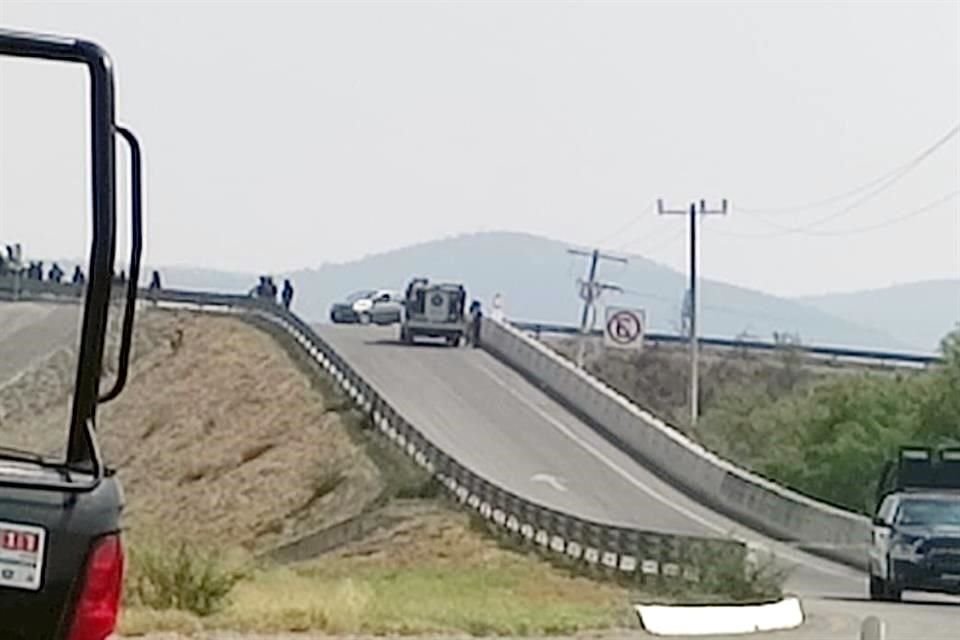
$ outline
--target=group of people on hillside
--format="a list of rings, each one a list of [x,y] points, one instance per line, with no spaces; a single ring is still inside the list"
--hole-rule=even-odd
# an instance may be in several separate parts
[[[272,276],[264,275],[259,277],[259,283],[249,292],[251,296],[258,298],[267,299],[276,302],[278,290]],[[286,309],[290,309],[294,293],[292,284],[289,279],[284,279],[283,288],[280,292],[282,304]]]
[[[0,252],[0,276],[7,275],[19,274],[28,280],[53,282],[62,285],[67,274],[57,262],[53,263],[45,275],[44,264],[43,260],[29,261],[24,267],[22,247],[17,243],[12,245],[5,245],[5,252]],[[74,285],[85,285],[86,277],[81,267],[76,265],[69,282]],[[161,289],[161,281],[159,271],[153,270],[148,288],[153,291]],[[112,274],[112,283],[117,284],[124,284],[127,280],[126,272],[122,270]]]
[[[25,270],[22,265],[22,247],[18,244],[5,246],[6,255],[0,254],[0,275],[11,273],[24,273],[28,279],[40,281],[44,280],[43,261],[31,261]],[[295,291],[290,279],[284,279],[282,289],[279,290],[272,276],[261,275],[258,284],[248,293],[253,297],[270,300],[276,302],[278,293],[280,294],[280,301],[286,309],[290,309]],[[482,314],[479,301],[474,300],[470,306],[469,312],[470,328],[467,339],[475,346],[479,344],[481,318]],[[57,262],[52,264],[46,277],[50,282],[61,283],[66,274]],[[159,291],[162,287],[160,273],[155,269],[150,276],[149,291]],[[83,285],[87,280],[80,266],[76,265],[71,280],[72,285]],[[114,272],[112,280],[116,284],[126,283],[126,273],[122,270],[118,273]]]

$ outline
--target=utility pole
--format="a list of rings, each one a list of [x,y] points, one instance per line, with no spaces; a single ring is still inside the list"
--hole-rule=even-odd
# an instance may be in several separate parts
[[[599,260],[602,259],[624,263],[628,263],[625,258],[601,253],[597,248],[590,252],[572,249],[568,249],[569,254],[591,258],[587,281],[580,279],[580,296],[584,302],[580,329],[581,337],[578,347],[577,363],[578,367],[583,368],[585,346],[591,309],[604,290],[623,291],[620,287],[615,284],[596,282],[596,273]]]
[[[696,426],[699,414],[699,368],[698,317],[697,284],[698,280],[697,269],[697,232],[699,217],[706,215],[725,215],[727,211],[727,199],[722,200],[722,208],[715,210],[707,209],[705,201],[691,202],[688,210],[680,209],[669,210],[664,208],[662,199],[658,199],[658,214],[663,215],[688,215],[690,228],[689,265],[689,307],[690,311],[689,334],[690,356],[690,412],[691,426]]]

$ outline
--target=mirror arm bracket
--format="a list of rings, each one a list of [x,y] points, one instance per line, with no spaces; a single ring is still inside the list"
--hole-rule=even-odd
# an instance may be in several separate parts
[[[128,129],[119,125],[114,128],[124,139],[130,148],[131,156],[132,224],[132,243],[130,261],[130,269],[122,330],[117,378],[111,390],[97,399],[101,403],[106,403],[118,397],[125,386],[128,377],[130,354],[132,344],[134,319],[138,290],[143,239],[142,234],[142,164],[141,147],[135,135]]]

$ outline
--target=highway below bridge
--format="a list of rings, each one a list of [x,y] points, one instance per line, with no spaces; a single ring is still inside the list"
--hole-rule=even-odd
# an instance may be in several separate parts
[[[318,324],[313,327],[366,380],[428,438],[473,471],[526,498],[590,519],[665,533],[720,536],[730,533],[770,548],[790,571],[785,590],[804,598],[806,608],[818,622],[817,636],[777,634],[771,637],[849,638],[853,624],[868,615],[879,615],[888,621],[888,638],[955,638],[956,599],[906,593],[904,603],[877,603],[868,601],[866,575],[845,565],[834,563],[765,537],[700,504],[654,475],[508,366],[482,350],[427,344],[404,345],[399,342],[396,328]]]

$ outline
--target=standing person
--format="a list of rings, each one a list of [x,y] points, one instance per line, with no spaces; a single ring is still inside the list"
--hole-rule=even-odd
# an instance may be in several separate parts
[[[22,261],[22,256],[19,243],[12,246],[7,246],[9,268],[10,272],[22,278],[24,277],[24,267]]]
[[[85,283],[85,277],[80,267],[76,265],[74,273],[72,277],[72,283],[76,285],[81,285]]]
[[[282,297],[283,304],[285,308],[289,310],[290,308],[293,296],[293,288],[291,283],[289,279],[285,279],[283,284]]]
[[[480,343],[480,339],[482,324],[482,311],[480,302],[478,300],[474,300],[470,306],[470,341],[473,348],[478,348]]]
[[[160,275],[158,270],[153,270],[151,276],[148,288],[148,298],[152,300],[155,307],[158,303],[157,296],[161,288],[161,284]]]
[[[267,280],[267,292],[268,296],[273,302],[277,302],[277,296],[278,290],[272,276],[268,276],[266,282]]]
[[[60,284],[64,275],[64,273],[56,261],[51,267],[48,277],[49,280],[57,284]]]

